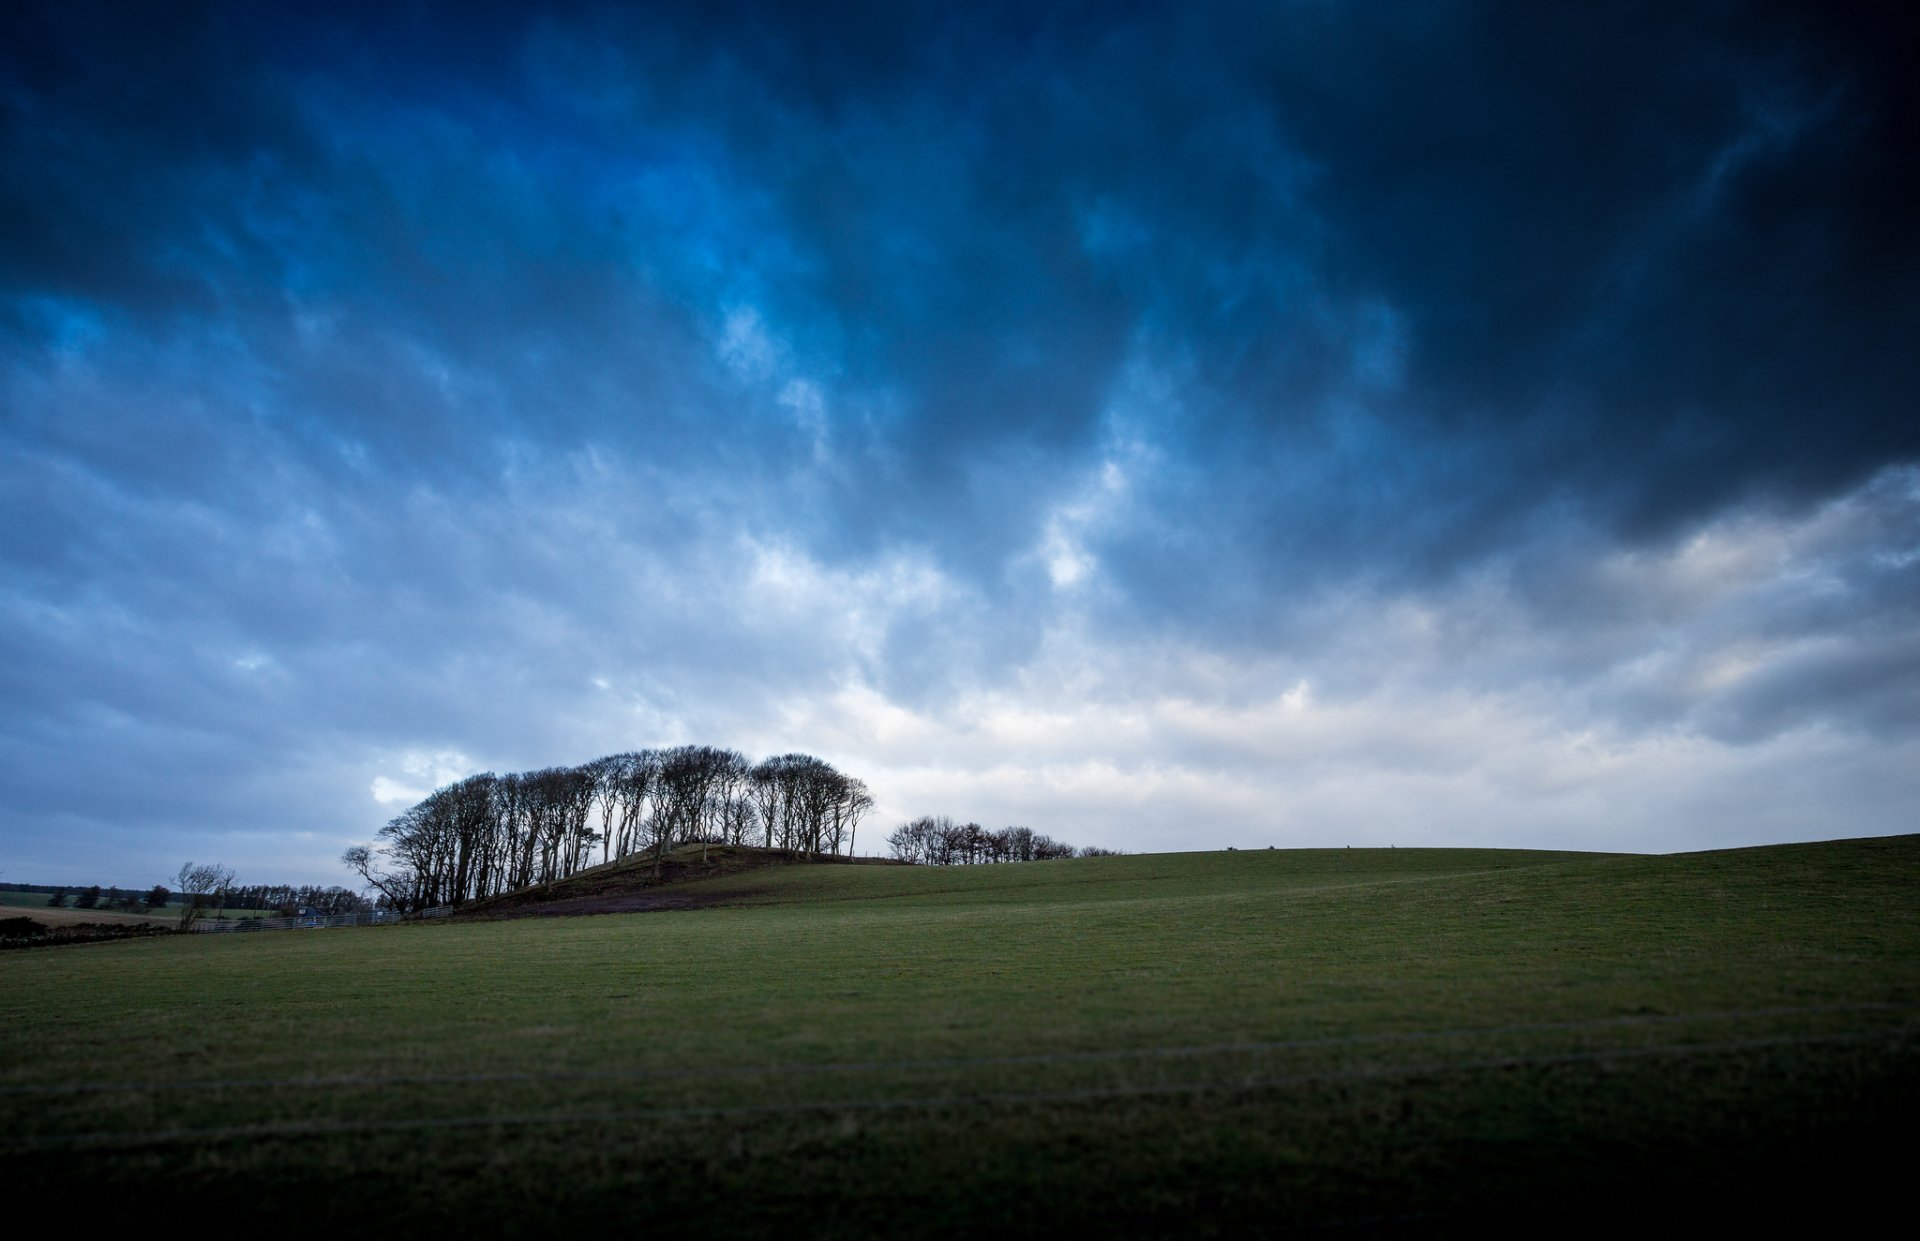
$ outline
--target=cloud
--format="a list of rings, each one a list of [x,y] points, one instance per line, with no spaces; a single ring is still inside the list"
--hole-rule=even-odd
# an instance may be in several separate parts
[[[876,8],[859,21],[771,6],[559,7],[539,18],[435,8],[294,14],[216,3],[164,21],[112,4],[11,7],[0,43],[0,671],[7,846],[48,867],[77,841],[129,883],[188,849],[329,878],[333,855],[460,764],[512,770],[684,739],[819,753],[868,778],[887,813],[958,812],[1131,847],[1400,833],[1465,841],[1693,843],[1892,823],[1916,707],[1915,250],[1911,74],[1872,20],[1756,3],[1710,12],[1293,7],[1195,12]]]

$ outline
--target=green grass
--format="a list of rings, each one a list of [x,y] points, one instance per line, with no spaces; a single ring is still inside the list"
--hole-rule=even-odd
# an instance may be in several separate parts
[[[1659,857],[1446,850],[1273,851],[1124,857],[971,869],[796,866],[714,881],[736,904],[670,913],[177,939],[12,953],[0,961],[0,1153],[24,1183],[62,1191],[113,1186],[146,1202],[248,1201],[309,1221],[476,1225],[487,1233],[618,1222],[716,1233],[1049,1233],[1071,1224],[1125,1234],[1264,1234],[1299,1222],[1444,1233],[1537,1220],[1565,1230],[1646,1213],[1776,1221],[1797,1208],[1834,1220],[1874,1205],[1920,1091],[1920,837]]]
[[[76,892],[70,891],[64,904],[58,908],[47,905],[50,894],[0,888],[0,916],[34,918],[47,925],[64,926],[90,922],[112,924],[129,922],[171,925],[177,922],[184,906],[176,899],[159,909],[134,911],[107,907],[104,898],[97,908],[80,910],[73,903]],[[224,910],[218,915],[230,919],[279,917],[276,910]]]
[[[16,889],[0,888],[0,907],[9,910],[20,909],[24,910],[47,909],[51,893],[25,891]],[[73,902],[78,890],[69,890],[63,907],[71,910],[74,906]],[[106,899],[103,894],[102,904]]]

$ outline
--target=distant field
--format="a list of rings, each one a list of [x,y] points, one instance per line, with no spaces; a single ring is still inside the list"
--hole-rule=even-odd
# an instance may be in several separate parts
[[[58,909],[48,906],[50,894],[29,892],[12,889],[0,889],[0,916],[29,916],[51,925],[64,925],[82,922],[107,922],[124,921],[151,922],[170,925],[177,923],[183,905],[176,899],[155,912],[137,912],[100,908],[85,910],[73,908],[71,891],[66,905]],[[224,910],[222,916],[229,918],[245,918],[278,916],[275,910]]]
[[[52,908],[47,903],[51,894],[0,889],[0,917],[28,916],[49,926],[69,925],[88,922],[105,923],[140,922],[175,923],[178,917],[177,910],[152,914],[104,909],[74,909],[70,902],[62,908]]]
[[[249,1204],[313,1226],[476,1227],[489,1233],[617,1224],[704,1233],[1053,1235],[1069,1227],[1126,1235],[1264,1235],[1304,1223],[1360,1232],[1587,1231],[1658,1222],[1861,1224],[1869,1207],[1900,1203],[1920,1082],[1920,837],[1654,858],[1441,850],[1274,851],[1123,857],[966,869],[794,866],[713,881],[714,907],[648,914],[166,939],[0,956],[0,1152],[15,1179],[55,1197],[117,1191],[146,1205]]]

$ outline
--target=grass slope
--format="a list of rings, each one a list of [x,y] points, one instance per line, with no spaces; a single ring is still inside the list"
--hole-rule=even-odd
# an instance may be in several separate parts
[[[1920,1100],[1920,837],[1653,858],[1451,850],[1285,851],[1120,857],[977,869],[791,866],[699,882],[707,907],[667,913],[169,940],[14,954],[0,961],[0,1154],[21,1183],[51,1194],[112,1189],[160,1204],[247,1203],[316,1225],[459,1226],[496,1234],[614,1223],[720,1233],[1043,1235],[1071,1225],[1128,1235],[1267,1234],[1302,1224],[1439,1234],[1502,1228],[1604,1229],[1651,1219],[1777,1221],[1801,1211],[1831,1224],[1896,1200],[1908,1118]]]
[[[689,844],[670,849],[658,859],[650,852],[592,867],[555,882],[518,889],[465,905],[453,918],[467,921],[693,908],[733,900],[738,889],[721,889],[711,897],[707,886],[689,887],[720,877],[732,878],[774,867],[851,865],[899,867],[891,860],[808,853],[790,850],[727,845]]]

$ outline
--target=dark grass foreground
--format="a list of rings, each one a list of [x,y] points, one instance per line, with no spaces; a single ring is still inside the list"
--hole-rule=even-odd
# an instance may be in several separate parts
[[[1600,1233],[1646,1228],[1864,1224],[1877,1209],[1904,1212],[1920,1071],[1920,840],[1902,838],[1662,858],[1423,850],[1270,852],[1097,859],[962,871],[872,867],[764,867],[702,884],[704,907],[648,914],[113,944],[0,959],[0,1153],[16,1191],[66,1202],[124,1202],[309,1230],[373,1227],[529,1235],[606,1225],[702,1234],[1125,1235]]]

